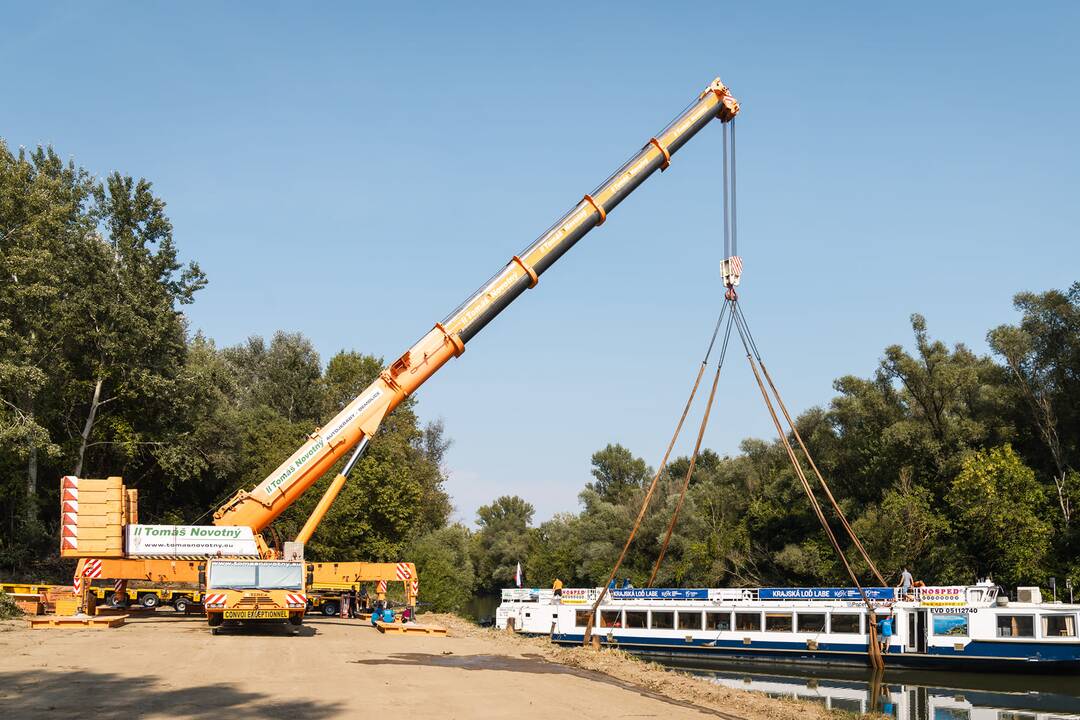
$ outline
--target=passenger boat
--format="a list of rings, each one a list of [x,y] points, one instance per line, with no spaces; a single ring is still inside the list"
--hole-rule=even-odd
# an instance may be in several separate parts
[[[1017,602],[1007,600],[991,582],[968,586],[864,589],[875,610],[871,614],[855,588],[761,588],[751,589],[661,588],[609,590],[595,617],[593,635],[603,645],[635,653],[699,659],[706,658],[867,665],[870,624],[889,616],[894,630],[883,656],[887,667],[1066,673],[1080,672],[1080,638],[1076,637],[1080,605],[1043,602],[1038,588],[1019,588]],[[601,590],[596,588],[568,588],[561,590],[515,588],[503,590],[495,625],[529,635],[548,636],[557,644],[582,644],[591,609]]]

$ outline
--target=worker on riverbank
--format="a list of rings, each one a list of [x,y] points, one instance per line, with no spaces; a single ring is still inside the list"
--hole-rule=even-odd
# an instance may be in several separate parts
[[[554,597],[561,597],[563,588],[563,583],[560,578],[555,578],[552,586],[553,592]]]

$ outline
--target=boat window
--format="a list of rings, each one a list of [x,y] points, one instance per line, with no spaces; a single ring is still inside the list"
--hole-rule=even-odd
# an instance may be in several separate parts
[[[804,613],[800,612],[797,616],[797,628],[799,632],[825,632],[826,616],[824,613]]]
[[[591,611],[587,610],[577,610],[575,613],[575,627],[586,627],[589,620]]]
[[[702,613],[699,611],[680,611],[678,614],[678,628],[682,630],[702,630]]]
[[[621,611],[617,610],[601,610],[600,615],[600,627],[617,628],[622,627],[621,621]]]
[[[647,617],[648,613],[644,611],[633,611],[627,610],[625,613],[625,627],[630,628],[647,628]]]
[[[760,613],[739,613],[738,611],[735,615],[735,624],[736,630],[743,631],[761,631],[761,617]]]
[[[793,625],[793,617],[791,613],[777,613],[765,612],[765,630],[771,632],[791,632]]]
[[[1076,631],[1075,616],[1071,614],[1063,615],[1042,615],[1042,628],[1044,637],[1076,637]]]
[[[968,616],[961,614],[932,614],[932,621],[933,634],[936,636],[961,637],[968,635]]]
[[[674,612],[668,611],[651,611],[651,629],[674,629]]]
[[[997,637],[1034,637],[1035,633],[1034,616],[1030,615],[997,615]]]
[[[730,612],[714,612],[708,611],[706,614],[706,630],[727,631],[731,630],[731,616]]]
[[[832,633],[840,633],[861,634],[861,615],[850,613],[833,613],[830,620]]]
[[[938,707],[934,709],[933,714],[934,720],[970,720],[971,716],[971,709],[962,708]]]
[[[968,589],[968,602],[972,604],[977,604],[983,601],[984,590],[980,589]]]

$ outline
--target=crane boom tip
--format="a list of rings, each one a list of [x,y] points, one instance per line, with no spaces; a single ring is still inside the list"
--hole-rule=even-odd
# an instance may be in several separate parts
[[[710,93],[715,94],[720,102],[720,107],[718,111],[718,115],[722,122],[728,122],[734,119],[740,109],[739,102],[732,96],[728,87],[723,83],[719,77],[716,77],[702,93],[699,98],[704,98]]]

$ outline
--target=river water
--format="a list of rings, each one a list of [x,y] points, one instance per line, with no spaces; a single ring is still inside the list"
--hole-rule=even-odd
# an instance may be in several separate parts
[[[903,720],[1080,720],[1080,676],[1020,675],[888,670],[880,682],[876,684],[870,671],[830,667],[715,665],[705,669],[680,661],[665,661],[664,664],[705,677],[716,683],[730,688],[757,691],[776,697],[793,697],[821,703],[828,707],[856,713],[881,712]]]

